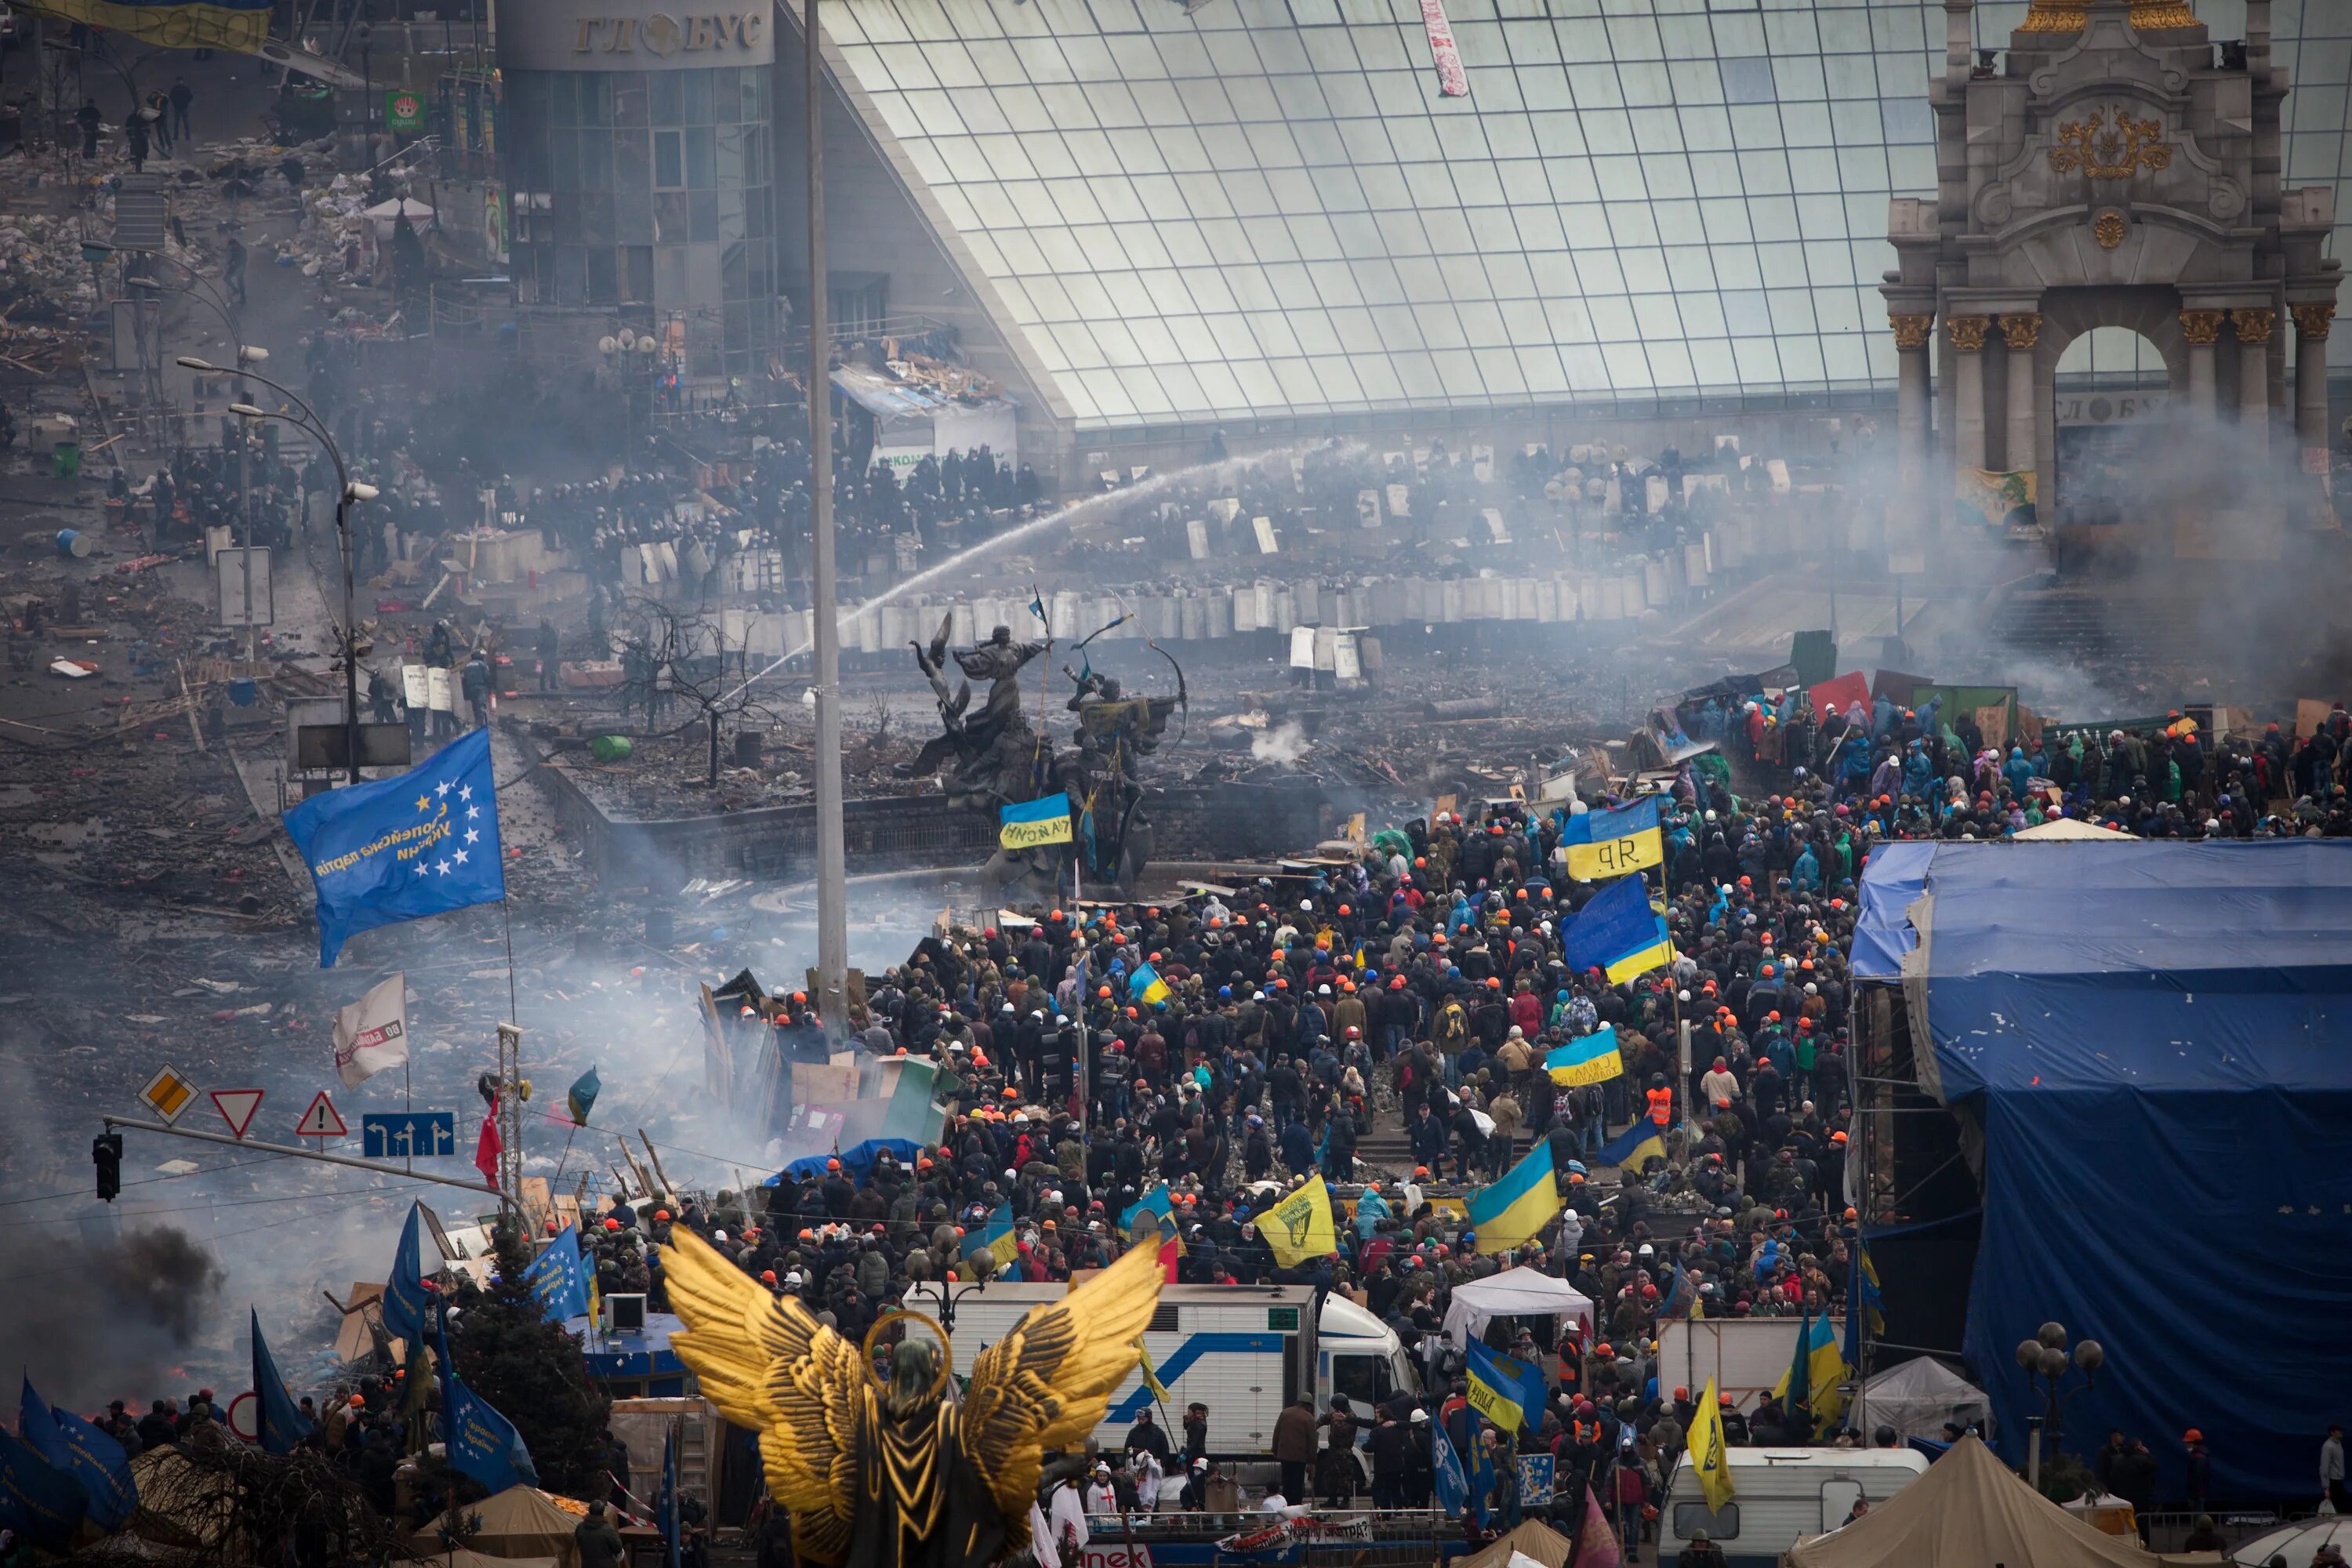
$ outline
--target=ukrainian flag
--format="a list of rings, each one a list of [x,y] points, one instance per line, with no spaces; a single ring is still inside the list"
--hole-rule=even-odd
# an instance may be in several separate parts
[[[1773,1392],[1774,1398],[1782,1402],[1783,1410],[1789,1409],[1788,1397],[1798,1365],[1805,1367],[1808,1385],[1802,1405],[1811,1414],[1815,1431],[1836,1421],[1843,1412],[1846,1402],[1840,1386],[1850,1373],[1827,1314],[1818,1318],[1810,1318],[1801,1326],[1800,1341],[1790,1369],[1783,1373]]]
[[[1540,1426],[1546,1405],[1546,1382],[1540,1371],[1522,1361],[1493,1351],[1478,1339],[1466,1340],[1467,1402],[1481,1416],[1509,1432],[1517,1433],[1523,1425]]]
[[[1570,877],[1580,881],[1603,880],[1663,864],[1663,838],[1656,798],[1649,797],[1615,810],[1592,810],[1570,816],[1560,837]]]
[[[1637,1173],[1650,1157],[1667,1158],[1664,1139],[1664,1130],[1643,1113],[1625,1131],[1603,1146],[1593,1157],[1595,1163],[1613,1166]]]
[[[1000,845],[1003,848],[1015,850],[1073,841],[1070,802],[1066,792],[1059,792],[1034,801],[1007,805],[1000,809]]]
[[[1499,1182],[1471,1194],[1466,1202],[1467,1215],[1475,1233],[1478,1251],[1490,1254],[1527,1245],[1561,1211],[1549,1139],[1543,1139]]]
[[[1138,1221],[1147,1214],[1154,1216],[1154,1236],[1158,1235],[1163,1221],[1168,1230],[1173,1231],[1171,1197],[1166,1186],[1162,1184],[1121,1213],[1119,1223],[1120,1228],[1133,1237]]]
[[[1623,1075],[1624,1066],[1612,1025],[1603,1024],[1594,1032],[1553,1048],[1547,1054],[1545,1065],[1553,1083],[1562,1087],[1576,1087],[1607,1081]]]
[[[1848,1366],[1858,1369],[1863,1363],[1861,1342],[1864,1326],[1874,1336],[1885,1334],[1879,1279],[1866,1243],[1858,1241],[1849,1289],[1843,1355]]]
[[[1630,877],[1615,882],[1586,903],[1562,935],[1562,958],[1573,971],[1602,970],[1612,984],[1621,983],[1675,962],[1676,955],[1663,916],[1652,907],[1643,879]]]
[[[1003,1205],[992,1213],[987,1225],[964,1237],[963,1256],[968,1259],[982,1252],[991,1253],[995,1258],[999,1271],[1017,1267],[1018,1246],[1008,1205]]]
[[[1148,962],[1139,964],[1129,979],[1129,997],[1148,1005],[1167,1001],[1172,994],[1172,990]]]

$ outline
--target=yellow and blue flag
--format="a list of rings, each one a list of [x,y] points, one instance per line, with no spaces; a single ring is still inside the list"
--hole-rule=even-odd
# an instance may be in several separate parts
[[[1612,1024],[1602,1024],[1592,1033],[1571,1040],[1549,1051],[1544,1064],[1552,1081],[1560,1087],[1576,1087],[1603,1082],[1622,1076],[1624,1065]]]
[[[1590,900],[1569,925],[1561,939],[1563,961],[1575,972],[1601,969],[1614,984],[1672,963],[1676,955],[1663,916],[1651,906],[1643,879],[1628,877],[1616,881]]]
[[[1533,1149],[1502,1180],[1469,1194],[1465,1205],[1479,1252],[1490,1254],[1528,1245],[1561,1209],[1549,1140],[1538,1140]]]
[[[87,1519],[110,1533],[121,1530],[138,1507],[139,1492],[127,1453],[119,1442],[77,1415],[42,1401],[26,1375],[21,1385],[19,1432],[21,1439],[55,1468],[71,1477],[85,1495]]]
[[[1665,1159],[1667,1154],[1664,1140],[1664,1130],[1643,1113],[1622,1134],[1608,1142],[1592,1157],[1595,1163],[1638,1173],[1649,1158]]]
[[[1137,1202],[1122,1211],[1119,1221],[1120,1229],[1133,1236],[1137,1223],[1146,1214],[1153,1215],[1163,1228],[1172,1229],[1172,1202],[1168,1189],[1164,1184],[1155,1187]]]
[[[1156,1400],[1163,1403],[1171,1397],[1169,1390],[1158,1375],[1151,1356],[1142,1338],[1139,1334],[1136,1342],[1139,1359],[1139,1368],[1144,1383]]]
[[[601,1089],[601,1081],[596,1068],[593,1064],[590,1068],[573,1082],[567,1092],[567,1108],[575,1126],[585,1126]]]
[[[983,1250],[994,1257],[1000,1273],[1004,1269],[1017,1267],[1018,1245],[1008,1205],[1001,1205],[991,1215],[988,1225],[966,1236],[962,1255],[968,1258]]]
[[[1848,1293],[1843,1355],[1848,1367],[1858,1369],[1863,1365],[1862,1339],[1865,1325],[1870,1335],[1882,1337],[1885,1332],[1879,1279],[1866,1243],[1857,1239]]]
[[[321,968],[331,967],[347,939],[366,930],[505,898],[502,854],[488,730],[476,730],[403,775],[316,795],[284,816],[284,828],[311,870],[316,889]]]
[[[1129,981],[1129,997],[1147,1005],[1167,1001],[1172,994],[1172,990],[1148,962],[1137,965]]]
[[[1710,1376],[1689,1425],[1686,1441],[1690,1460],[1710,1513],[1719,1513],[1736,1492],[1727,1463],[1726,1437],[1720,1415],[1716,1381]]]
[[[1008,849],[1022,849],[1073,841],[1070,800],[1066,791],[1028,802],[1009,804],[1000,809],[1000,847]]]
[[[1570,816],[1563,826],[1560,843],[1565,851],[1570,877],[1579,881],[1599,881],[1663,864],[1663,838],[1656,798],[1648,797],[1617,809],[1593,809]]]
[[[1494,1351],[1475,1337],[1466,1341],[1467,1402],[1481,1416],[1509,1432],[1517,1433],[1523,1425],[1540,1426],[1546,1404],[1546,1382],[1540,1371],[1528,1363]]]
[[[268,39],[272,6],[269,0],[41,0],[25,8],[102,28],[166,49],[225,48],[245,53],[259,53]]]
[[[1774,1388],[1773,1394],[1785,1410],[1800,1407],[1809,1411],[1814,1429],[1835,1421],[1844,1409],[1845,1398],[1840,1388],[1849,1373],[1828,1315],[1813,1318],[1809,1311],[1801,1325],[1790,1366]],[[1805,1386],[1794,1407],[1790,1403],[1790,1392],[1801,1368]],[[1811,1438],[1810,1429],[1802,1440]]]

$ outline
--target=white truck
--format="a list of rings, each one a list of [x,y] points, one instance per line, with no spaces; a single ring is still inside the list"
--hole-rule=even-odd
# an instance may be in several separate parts
[[[1758,1448],[1731,1447],[1725,1451],[1735,1490],[1721,1510],[1709,1510],[1695,1468],[1686,1462],[1676,1467],[1659,1523],[1656,1561],[1670,1562],[1703,1529],[1725,1554],[1727,1568],[1778,1568],[1798,1540],[1833,1531],[1847,1521],[1857,1500],[1877,1508],[1926,1471],[1928,1460],[1916,1449]]]
[[[1315,1291],[1308,1287],[1172,1285],[1162,1288],[1154,1319],[1144,1335],[1145,1349],[1170,1397],[1159,1410],[1139,1370],[1115,1393],[1097,1437],[1108,1447],[1121,1444],[1139,1413],[1149,1407],[1168,1428],[1171,1445],[1181,1446],[1184,1408],[1196,1400],[1208,1408],[1210,1454],[1219,1460],[1265,1458],[1270,1452],[1276,1417],[1302,1394],[1312,1395],[1318,1415],[1328,1413],[1331,1397],[1342,1394],[1368,1431],[1377,1405],[1400,1390],[1417,1395],[1421,1385],[1398,1336],[1370,1312],[1344,1297],[1328,1295],[1318,1314],[1312,1310]],[[1060,1300],[1067,1287],[1050,1283],[947,1284],[919,1282],[907,1291],[906,1307],[946,1321],[950,1304],[954,1372],[967,1377],[979,1352],[1003,1337],[1033,1306]]]

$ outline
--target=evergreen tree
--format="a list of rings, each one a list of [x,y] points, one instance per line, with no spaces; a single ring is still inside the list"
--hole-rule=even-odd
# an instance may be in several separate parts
[[[609,1413],[609,1400],[589,1379],[579,1343],[558,1323],[546,1317],[524,1278],[532,1259],[528,1243],[515,1227],[500,1226],[495,1233],[497,1275],[487,1291],[463,1312],[452,1350],[458,1379],[514,1425],[528,1447],[544,1489],[588,1501],[609,1496],[603,1436]]]

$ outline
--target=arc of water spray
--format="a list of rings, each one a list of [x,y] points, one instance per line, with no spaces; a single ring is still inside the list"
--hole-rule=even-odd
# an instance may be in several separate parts
[[[852,620],[958,570],[967,563],[1055,528],[1069,526],[1085,520],[1092,511],[1131,503],[1203,476],[1244,469],[1315,448],[1319,444],[1308,443],[1249,456],[1203,463],[1164,474],[1156,474],[1139,484],[1084,498],[969,548],[906,579],[856,606],[846,618]],[[812,648],[814,640],[803,642],[739,684],[718,701],[722,705]],[[1360,443],[1351,443],[1338,449],[1344,455],[1362,449]]]

